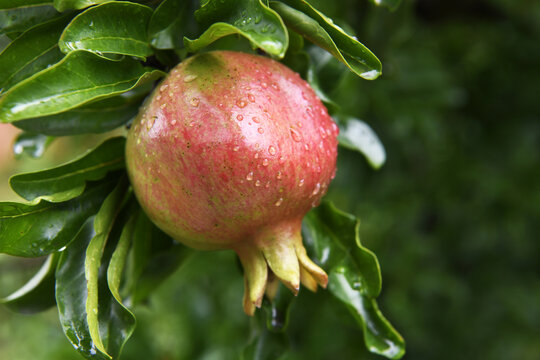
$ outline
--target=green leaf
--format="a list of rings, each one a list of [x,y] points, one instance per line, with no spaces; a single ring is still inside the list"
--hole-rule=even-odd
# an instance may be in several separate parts
[[[70,243],[83,225],[87,218],[95,214],[106,196],[117,182],[118,174],[111,174],[111,177],[97,183],[89,184],[85,192],[78,197],[62,203],[53,203],[43,200],[34,205],[10,202],[0,202],[0,252],[16,256],[29,257],[37,257],[50,254],[59,250]]]
[[[38,272],[22,287],[5,298],[0,299],[0,304],[3,304],[11,310],[19,313],[32,314],[43,311],[55,305],[55,273],[60,253],[56,253],[49,255]]]
[[[0,35],[15,32],[23,32],[38,24],[45,22],[61,15],[53,6],[47,4],[45,5],[32,5],[14,8],[9,8],[0,10]],[[4,8],[1,5],[0,8]]]
[[[270,331],[262,325],[260,331],[254,338],[250,344],[245,348],[242,354],[242,360],[278,360],[286,357],[289,352],[290,345],[288,340],[284,333]]]
[[[192,10],[193,1],[175,0],[164,0],[157,8],[154,12],[149,23],[148,34],[150,40],[150,44],[155,48],[160,49],[178,49],[183,47],[183,36],[189,28],[193,28],[193,8]]]
[[[150,221],[145,213],[139,208],[134,232],[133,245],[129,255],[127,267],[127,277],[126,292],[129,297],[129,304],[138,304],[145,300],[164,280],[178,269],[194,251],[180,244],[164,233],[159,229]]]
[[[65,10],[72,9],[83,9],[90,6],[107,2],[112,0],[54,0],[54,7],[59,11],[64,12]]]
[[[276,294],[270,301],[265,297],[263,304],[263,308],[266,313],[266,325],[267,329],[273,332],[284,332],[288,327],[290,308],[295,298],[292,292],[288,289],[279,281]]]
[[[365,79],[372,80],[377,78],[381,74],[382,66],[378,58],[366,47],[353,37],[347,34],[330,19],[303,0],[285,0],[289,6],[284,3],[274,1],[270,2],[272,8],[276,10],[288,27],[301,34],[315,44],[321,47],[329,52],[346,65],[356,74]]]
[[[93,226],[93,218],[90,218],[84,225],[72,243],[66,250],[62,252],[57,269],[56,276],[56,300],[59,313],[60,322],[63,328],[65,335],[79,353],[87,359],[96,360],[108,360],[111,358],[98,351],[90,336],[89,331],[88,323],[86,319],[86,302],[88,294],[87,283],[85,272],[85,265],[86,251],[89,243],[95,234]]]
[[[369,351],[386,357],[392,359],[399,359],[405,354],[405,343],[402,337],[392,326],[382,314],[379,309],[375,300],[366,295],[363,295],[360,290],[355,289],[352,284],[354,280],[350,278],[344,270],[339,268],[329,273],[329,291],[344,303],[349,309],[357,321],[362,327],[364,335],[364,340]]]
[[[51,169],[30,173],[21,174],[13,176],[10,180],[10,185],[15,192],[22,197],[27,200],[35,202],[42,199],[51,202],[61,202],[69,200],[81,195],[85,189],[88,181],[95,181],[104,178],[109,172],[120,169],[125,168],[124,155],[125,138],[121,137],[115,137],[107,140],[91,151],[77,159],[66,164]]]
[[[125,124],[137,115],[143,100],[149,89],[143,85],[136,88],[136,89],[117,96],[98,101],[58,114],[17,121],[12,124],[19,128],[25,130],[47,135],[58,136],[72,135],[107,132]]]
[[[385,163],[386,157],[386,153],[383,145],[375,133],[368,124],[358,119],[338,114],[333,116],[340,129],[338,137],[339,144],[345,147],[359,152],[363,154],[373,168],[378,169]]]
[[[395,10],[400,5],[401,1],[402,0],[370,0],[370,1],[379,6],[384,6],[390,9],[391,10]]]
[[[94,222],[94,228],[95,234],[88,245],[84,264],[87,290],[87,296],[85,309],[89,332],[92,341],[97,349],[104,354],[108,355],[100,331],[99,313],[102,309],[99,306],[99,299],[98,295],[99,283],[99,272],[106,243],[113,228],[114,222],[121,208],[121,206],[126,196],[127,184],[125,177],[110,194],[105,200],[95,217]]]
[[[341,266],[344,261],[349,265],[352,273],[357,274],[357,282],[356,287],[360,289],[368,296],[377,297],[381,289],[381,279],[380,268],[376,256],[361,244],[359,236],[359,220],[355,217],[339,210],[331,203],[323,202],[320,206],[309,212],[304,219],[303,225],[304,237],[306,244],[311,246],[315,252],[314,257],[326,269],[332,269],[337,266]]]
[[[0,98],[0,122],[8,122],[60,113],[99,99],[110,97],[130,90],[141,84],[155,79],[163,74],[159,71],[143,67],[138,61],[128,58],[121,61],[111,61],[89,52],[79,50],[70,53],[58,63],[53,66],[34,75],[13,87]]]
[[[68,20],[64,17],[59,19],[53,20],[36,26],[25,32],[9,44],[0,55],[0,93],[4,92],[15,84],[38,72],[59,61],[63,56],[59,49],[57,44],[61,33]]]
[[[256,47],[261,49],[269,54],[280,58],[284,58],[288,45],[288,33],[280,17],[260,0],[256,1],[244,0],[208,0],[195,14],[198,21],[209,27],[197,40],[184,39],[186,49],[191,52],[196,52],[207,46],[216,40],[229,35],[238,34],[246,38]]]
[[[60,50],[65,53],[77,50],[87,50],[100,55],[104,53],[111,53],[138,57],[143,59],[152,54],[152,50],[148,42],[147,29],[153,10],[143,5],[127,2],[109,2],[88,9],[75,17],[65,29],[60,38],[59,43]]]
[[[35,5],[39,5],[48,4],[52,3],[52,0],[3,0],[0,4],[0,10],[10,9],[22,7],[26,7]]]
[[[311,252],[312,257],[321,264],[329,274],[329,290],[335,296],[351,311],[355,319],[364,332],[364,339],[368,349],[373,352],[394,359],[401,358],[405,350],[404,340],[383,316],[377,307],[375,299],[379,294],[381,289],[381,280],[379,264],[375,255],[361,244],[359,237],[359,221],[353,216],[337,210],[331,203],[323,202],[319,207],[310,211],[304,219],[303,226],[303,235],[306,247]]]
[[[40,158],[44,153],[47,147],[51,144],[54,139],[53,137],[48,136],[40,134],[28,132],[24,132],[18,135],[13,145],[13,149],[14,153],[17,157],[21,156],[25,154],[33,158]]]

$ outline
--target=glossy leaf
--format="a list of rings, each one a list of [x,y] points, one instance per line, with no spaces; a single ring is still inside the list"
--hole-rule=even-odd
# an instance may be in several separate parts
[[[303,227],[303,235],[306,247],[311,252],[314,259],[321,263],[329,275],[329,281],[328,288],[331,293],[343,302],[352,313],[356,321],[364,332],[364,340],[369,350],[375,353],[394,359],[402,357],[406,348],[403,339],[384,317],[378,308],[375,299],[380,294],[381,282],[379,265],[375,255],[361,244],[359,238],[359,221],[353,216],[337,210],[332,204],[324,202],[318,208],[314,209],[304,218]]]
[[[14,154],[18,157],[23,155],[27,155],[33,158],[40,158],[44,153],[46,149],[52,142],[55,138],[41,134],[26,132],[24,132],[18,135],[13,145],[13,150]]]
[[[195,53],[218,39],[233,34],[238,34],[248,39],[253,45],[269,54],[280,58],[284,57],[288,44],[288,33],[280,17],[271,9],[264,4],[262,0],[255,1],[245,0],[209,0],[195,14],[198,21],[205,25],[210,26],[197,40],[183,39],[187,50]]]
[[[59,250],[70,243],[83,225],[87,218],[95,214],[106,196],[110,192],[117,181],[116,175],[97,183],[89,185],[84,193],[78,197],[62,203],[53,203],[43,200],[34,205],[11,202],[0,202],[0,252],[16,256],[29,257],[37,257],[50,254]]]
[[[0,4],[0,10],[17,8],[22,7],[26,7],[38,5],[48,4],[52,3],[52,0],[3,0]]]
[[[339,144],[345,147],[359,152],[363,154],[373,168],[378,169],[385,163],[386,157],[386,153],[383,145],[375,133],[368,124],[358,119],[342,115],[334,115],[333,118],[339,126],[340,130],[338,137]]]
[[[37,273],[22,287],[5,298],[0,299],[0,304],[4,305],[13,311],[26,314],[31,314],[43,311],[55,305],[55,273],[60,253],[54,253],[47,258]]]
[[[392,326],[382,314],[379,309],[375,300],[369,296],[363,295],[361,291],[353,287],[354,280],[349,278],[344,270],[337,268],[329,274],[329,291],[344,303],[349,309],[363,330],[364,340],[368,349],[372,352],[386,357],[392,359],[399,359],[405,354],[405,343],[402,337]]]
[[[350,68],[356,74],[365,79],[372,80],[377,78],[381,74],[382,66],[377,57],[366,47],[353,37],[348,35],[328,18],[303,0],[286,0],[287,6],[285,3],[273,1],[270,3],[272,8],[276,10],[288,27],[301,34],[315,44],[325,49]]]
[[[26,200],[34,201],[42,199],[51,202],[61,202],[69,200],[81,195],[85,189],[88,181],[95,181],[104,178],[109,172],[124,168],[124,154],[125,138],[121,137],[117,137],[109,139],[91,151],[77,159],[65,164],[51,169],[35,172],[16,175],[10,179],[10,185],[15,192]]]
[[[57,44],[61,33],[67,22],[66,17],[61,19],[53,20],[34,27],[24,33],[9,44],[0,55],[0,93],[4,92],[15,84],[38,72],[59,61],[63,56],[59,49]]]
[[[263,308],[266,313],[266,326],[269,331],[276,332],[282,332],[286,330],[288,325],[290,308],[295,298],[294,294],[281,283],[277,283],[278,287],[276,293],[270,301],[265,297],[263,304]]]
[[[43,5],[32,5],[13,8],[9,8],[0,10],[0,35],[10,33],[19,32],[23,32],[38,24],[45,22],[59,16],[60,14],[53,6],[47,4]]]
[[[242,360],[278,360],[286,357],[289,351],[290,346],[287,338],[284,333],[270,331],[263,325],[262,325],[257,336],[255,336],[251,343],[244,349],[242,356]]]
[[[402,0],[369,0],[372,2],[377,5],[382,6],[384,6],[390,9],[391,10],[395,10],[400,5],[401,1]]]
[[[85,271],[87,291],[87,296],[85,309],[89,332],[92,342],[99,351],[109,356],[104,344],[100,331],[100,327],[99,316],[102,309],[99,305],[98,291],[99,287],[99,272],[106,243],[113,228],[114,222],[120,210],[126,195],[127,182],[124,178],[109,195],[105,200],[95,217],[94,222],[94,228],[95,234],[88,245],[86,252],[84,267]]]
[[[323,202],[320,206],[309,212],[304,219],[303,226],[303,234],[306,244],[312,248],[314,258],[323,266],[325,270],[332,269],[337,266],[341,266],[346,261],[350,271],[356,278],[356,287],[362,290],[364,294],[373,297],[377,297],[381,289],[381,276],[378,261],[375,255],[361,244],[359,236],[359,220],[355,217],[339,210],[331,203]]]
[[[57,10],[62,12],[69,9],[83,9],[92,5],[104,3],[112,0],[53,0],[54,6]]]
[[[86,319],[86,302],[88,294],[87,283],[85,272],[85,265],[86,251],[89,243],[95,234],[93,226],[93,218],[86,222],[72,243],[66,250],[62,252],[57,269],[56,278],[56,300],[59,313],[60,322],[66,336],[78,352],[87,359],[98,360],[111,359],[99,351],[91,338],[88,323]]]
[[[177,0],[165,0],[157,7],[152,16],[149,25],[148,32],[151,45],[158,49],[177,49],[183,47],[183,37],[188,29],[193,27],[193,11],[192,7],[193,1]]]
[[[60,50],[65,53],[77,50],[87,50],[98,54],[109,53],[133,56],[144,58],[152,54],[152,50],[147,40],[147,27],[153,12],[149,7],[139,4],[127,2],[108,2],[88,9],[75,17],[65,29],[60,38],[59,43]]]
[[[129,298],[128,300],[130,304],[137,304],[143,301],[170,275],[192,254],[192,250],[180,244],[172,239],[155,226],[141,209],[139,209],[137,215],[132,248],[129,255],[127,266],[127,283],[125,287]]]
[[[0,122],[8,122],[60,113],[90,102],[119,94],[130,90],[144,82],[153,80],[162,75],[160,71],[145,68],[137,61],[133,59],[125,59],[121,61],[110,61],[86,51],[73,51],[58,63],[51,67],[36,74],[13,87],[0,98]]]
[[[12,124],[21,129],[47,135],[58,136],[73,135],[93,133],[101,133],[109,131],[124,125],[137,115],[143,100],[150,88],[147,86],[139,86],[133,90],[113,97],[97,101],[62,113],[18,121]]]

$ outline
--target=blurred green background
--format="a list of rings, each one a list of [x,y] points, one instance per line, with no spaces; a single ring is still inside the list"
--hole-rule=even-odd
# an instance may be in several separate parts
[[[393,13],[365,1],[319,1],[311,1],[338,23],[345,22],[383,62],[383,77],[370,83],[348,74],[330,95],[348,113],[368,122],[379,135],[387,150],[387,162],[379,172],[371,169],[361,155],[340,148],[339,170],[328,196],[341,208],[362,218],[361,234],[363,243],[377,254],[383,271],[383,291],[378,301],[383,312],[407,341],[406,359],[443,359],[540,360],[540,244],[537,239],[540,226],[540,2],[527,0],[430,0],[406,1]],[[247,318],[241,310],[242,282],[241,270],[231,252],[197,253],[151,297],[146,305],[135,309],[139,327],[126,347],[123,359],[235,359],[250,338],[253,319]],[[377,359],[363,348],[362,333],[324,290],[316,294],[302,291],[292,307],[289,334],[293,351],[289,359]],[[55,309],[35,316],[16,315],[0,308],[0,359],[33,360],[79,359],[62,334]],[[6,186],[9,174],[55,164],[95,144],[98,139],[64,139],[54,144],[39,162],[25,158],[15,161],[2,160],[1,199],[14,199]],[[38,264],[0,255],[0,295],[5,295],[26,280]]]

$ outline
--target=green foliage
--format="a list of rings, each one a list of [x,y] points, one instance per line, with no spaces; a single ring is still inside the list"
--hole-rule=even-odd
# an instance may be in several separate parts
[[[347,70],[362,78],[372,80],[382,73],[381,63],[370,50],[327,16],[306,1],[210,0],[204,2],[169,0],[144,4],[122,1],[56,0],[52,3],[35,0],[10,0],[0,7],[0,34],[9,34],[8,43],[0,54],[0,122],[12,124],[26,131],[15,142],[15,151],[40,158],[55,136],[102,133],[129,125],[145,98],[165,72],[189,54],[217,48],[257,50],[282,61],[300,72],[326,104],[341,128],[340,145],[363,154],[375,169],[385,162],[385,151],[377,136],[367,124],[343,112],[341,104],[327,94],[338,90]],[[140,209],[133,194],[124,167],[124,138],[106,134],[107,140],[79,158],[54,168],[15,175],[10,180],[11,188],[27,202],[0,202],[0,253],[22,257],[49,256],[38,273],[22,287],[1,300],[11,310],[27,313],[38,312],[56,304],[64,333],[79,354],[88,359],[117,359],[134,333],[136,310],[158,292],[157,287],[192,258],[192,251],[180,245],[159,230]],[[304,218],[303,235],[314,259],[330,274],[326,301],[349,313],[344,321],[364,336],[366,349],[394,360],[403,356],[405,344],[402,338],[381,313],[376,302],[381,290],[381,277],[378,259],[360,242],[357,216],[342,212],[329,203],[325,203]],[[251,326],[253,335],[242,338],[218,358],[273,359],[296,355],[292,344],[296,298],[281,285],[272,301],[267,300]],[[363,353],[364,347],[359,343],[352,352]],[[395,7],[397,1],[384,1],[384,6]],[[216,318],[222,315],[216,311],[205,317]],[[222,314],[228,316],[239,308]]]

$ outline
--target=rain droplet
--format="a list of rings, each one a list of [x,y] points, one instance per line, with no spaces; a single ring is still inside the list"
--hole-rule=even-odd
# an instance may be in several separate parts
[[[255,98],[252,94],[248,94],[248,100],[251,102],[255,102]]]
[[[171,120],[170,124],[173,125],[174,125],[178,122],[176,121],[178,120],[175,119]]]
[[[300,133],[296,130],[294,128],[290,128],[291,135],[294,141],[299,142],[302,140],[302,137]]]
[[[245,101],[240,99],[240,101],[239,99],[236,103],[238,107],[243,108],[247,105]]]
[[[269,85],[265,82],[262,82],[261,85],[262,88],[266,89],[268,86]]]
[[[320,191],[321,187],[320,183],[317,183],[312,193],[313,196],[317,195]]]
[[[165,91],[168,87],[168,86],[169,85],[165,84],[161,86],[160,89],[161,92]]]
[[[307,142],[304,146],[305,150],[309,151],[310,149],[309,143],[308,145]]]
[[[332,122],[332,128],[335,134],[338,134],[339,133],[339,129],[337,125],[338,124],[336,124]]]
[[[303,99],[308,100],[308,98],[305,92],[302,91],[302,95]]]
[[[298,186],[301,187],[304,185],[305,181],[304,179],[301,179],[299,182]]]
[[[282,164],[285,162],[285,159],[282,155],[279,159],[279,163]]]
[[[319,132],[320,132],[323,139],[326,138],[327,135],[324,128],[323,127],[319,127]]]
[[[197,98],[193,98],[190,100],[190,104],[194,107],[198,107],[200,100]]]
[[[160,108],[163,109],[167,106],[167,103],[162,103],[164,104],[160,105]]]
[[[280,171],[278,171],[276,177],[278,180],[282,179],[282,172]]]
[[[304,127],[303,126],[302,122],[298,121],[297,124],[298,127],[300,128]]]
[[[265,184],[265,188],[269,188],[270,184],[270,181],[267,181],[266,186]]]
[[[189,126],[192,127],[195,125],[195,122],[193,121],[189,123]]]
[[[248,181],[252,181],[253,179],[253,172],[249,172],[246,177],[247,182]]]
[[[240,114],[236,116],[236,118],[238,121],[242,121],[243,119],[243,115]]]
[[[264,166],[268,166],[269,162],[269,160],[265,158],[266,159],[263,159],[262,165]]]
[[[259,158],[259,153],[258,152],[256,153],[255,154],[254,158],[257,159]]]
[[[155,122],[156,116],[154,116],[150,118],[147,123],[147,129],[150,130],[151,130]]]
[[[254,116],[252,119],[255,123],[259,124],[260,123],[260,119],[258,117]]]
[[[260,179],[259,181],[258,179],[255,183],[255,186],[258,187],[261,185]]]
[[[156,98],[157,101],[161,100],[162,96],[161,98],[161,95],[158,95]]]
[[[235,152],[239,151],[240,147],[239,146],[235,146],[233,149],[234,153]]]
[[[192,81],[196,79],[199,76],[192,74],[190,74],[185,77],[184,77],[183,81],[187,83]]]
[[[258,133],[261,134],[265,133],[264,132],[264,129],[260,127],[258,129]]]
[[[276,150],[274,146],[269,146],[268,151],[271,155],[275,155],[276,154]]]
[[[279,198],[275,203],[274,205],[277,207],[278,207],[282,204],[283,200],[283,198]]]

